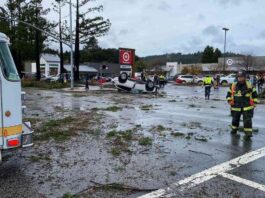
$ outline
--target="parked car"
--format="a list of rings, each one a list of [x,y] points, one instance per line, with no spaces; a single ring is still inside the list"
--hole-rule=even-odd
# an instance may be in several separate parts
[[[223,86],[231,84],[235,82],[236,78],[236,74],[229,74],[228,76],[222,77],[220,79],[221,85],[223,85]]]
[[[216,79],[218,75],[220,78],[225,77],[225,75],[223,74],[215,74],[214,78],[215,77]]]
[[[107,81],[108,79],[104,77],[100,77],[99,79],[98,77],[98,83],[101,85],[106,84],[104,83],[109,82]]]
[[[176,80],[177,85],[178,84],[193,83],[194,81],[194,76],[192,75],[179,75],[177,79]]]
[[[200,85],[204,84],[203,83],[204,77],[200,76],[196,76],[195,78],[194,76],[194,83]]]
[[[173,76],[171,76],[167,78],[168,83],[169,82],[171,82],[175,81],[175,77]]]
[[[51,80],[52,82],[57,81],[59,81],[61,79],[61,75],[59,74],[55,76],[51,76]]]

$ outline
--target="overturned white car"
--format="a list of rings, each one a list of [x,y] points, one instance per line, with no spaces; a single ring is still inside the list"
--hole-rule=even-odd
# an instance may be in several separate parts
[[[156,91],[156,87],[154,82],[150,80],[145,81],[130,79],[127,73],[123,72],[125,73],[121,73],[119,77],[114,78],[112,81],[117,89],[120,91],[134,92],[145,93],[152,93]]]

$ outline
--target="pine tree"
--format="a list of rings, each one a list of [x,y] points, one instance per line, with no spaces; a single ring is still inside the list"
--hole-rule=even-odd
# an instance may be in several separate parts
[[[88,8],[85,12],[81,12],[80,9],[85,6],[86,6],[91,2],[95,0],[83,0],[81,3],[80,0],[76,0],[76,26],[75,40],[75,44],[74,65],[75,65],[74,72],[74,76],[75,80],[79,80],[79,75],[80,53],[80,44],[87,44],[88,40],[89,42],[92,37],[96,38],[104,35],[109,31],[110,25],[111,25],[109,20],[104,20],[104,18],[100,16],[93,17],[89,17],[88,14],[90,14],[94,12],[100,12],[104,9],[102,5],[96,7]]]
[[[214,52],[214,62],[216,62],[217,63],[219,58],[222,57],[222,53],[217,47]]]
[[[5,6],[0,8],[0,15],[12,20],[5,19],[1,19],[1,31],[5,33],[10,37],[11,43],[11,51],[15,62],[18,69],[19,73],[23,70],[23,60],[31,60],[35,59],[36,63],[37,63],[38,79],[40,78],[40,73],[39,56],[40,52],[44,47],[44,41],[48,38],[44,35],[42,35],[31,27],[27,26],[23,23],[21,21],[40,27],[45,30],[49,30],[52,26],[44,17],[49,11],[49,9],[44,10],[41,6],[42,0],[33,0],[29,1],[23,0],[7,0]]]
[[[66,24],[63,24],[62,19],[62,7],[64,6],[65,2],[65,0],[55,0],[56,2],[55,6],[54,4],[54,9],[53,9],[57,14],[58,12],[58,22],[59,36],[60,42],[59,40],[60,49],[60,53],[59,51],[60,57],[60,74],[64,73],[65,71],[64,64],[64,60],[63,43],[62,44],[63,37],[63,33],[64,25]]]
[[[214,59],[214,48],[210,46],[206,46],[206,48],[204,50],[202,57],[202,63],[211,63],[215,62]]]

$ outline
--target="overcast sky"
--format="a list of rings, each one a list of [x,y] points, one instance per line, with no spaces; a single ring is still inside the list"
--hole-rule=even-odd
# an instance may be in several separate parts
[[[256,55],[265,55],[265,0],[98,0],[104,7],[103,15],[111,20],[112,26],[109,35],[99,40],[102,47],[131,47],[136,49],[138,54],[142,56],[154,54],[158,54],[176,52],[181,52],[185,53],[203,50],[206,45],[210,44],[223,50],[224,34],[222,27],[227,27],[231,29],[228,33],[228,50],[236,52],[252,53]]]
[[[243,53],[250,53],[254,55],[265,55],[265,0],[97,0],[97,4],[102,4],[104,8],[102,15],[110,20],[112,24],[109,34],[100,39],[100,46],[106,48],[115,48],[122,47],[135,48],[138,55],[143,56],[149,55],[180,52],[185,53],[195,52],[199,50],[203,50],[206,45],[210,45],[220,48],[223,52],[224,34],[222,27],[229,27],[227,47],[228,51]],[[44,0],[45,7],[49,7],[52,0]],[[64,16],[68,19],[68,5],[64,9]],[[56,19],[55,13],[49,13],[49,19]]]

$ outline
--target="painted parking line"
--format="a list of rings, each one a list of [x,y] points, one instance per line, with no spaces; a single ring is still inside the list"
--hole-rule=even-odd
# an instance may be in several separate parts
[[[250,152],[231,160],[215,166],[211,168],[205,170],[199,173],[193,175],[178,182],[173,184],[166,188],[155,191],[145,195],[138,197],[141,198],[151,198],[166,197],[170,197],[170,194],[174,193],[174,191],[182,191],[188,189],[197,185],[205,182],[211,179],[216,177],[221,174],[247,164],[265,156],[265,147],[262,148],[251,152]]]
[[[226,173],[220,173],[222,174],[218,174],[223,177],[237,182],[251,187],[255,189],[257,189],[261,191],[265,192],[265,185],[260,184],[246,179],[230,174]]]

